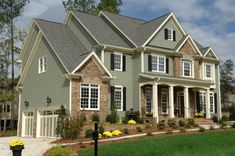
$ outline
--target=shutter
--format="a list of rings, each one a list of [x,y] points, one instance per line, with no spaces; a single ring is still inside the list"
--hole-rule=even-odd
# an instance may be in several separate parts
[[[111,94],[110,101],[110,110],[112,111],[113,110],[114,100],[114,92],[115,88],[116,87],[112,86],[110,88],[110,96]]]
[[[126,87],[123,87],[123,111],[126,111]]]
[[[199,113],[200,111],[200,101],[198,100],[200,100],[199,96],[199,92],[196,92],[196,105],[197,111],[195,112]]]
[[[148,71],[152,71],[152,56],[150,55],[148,55]]]
[[[111,54],[111,60],[110,64],[111,66],[111,70],[114,70],[114,54]]]
[[[176,41],[176,34],[174,29],[173,32],[173,41]]]
[[[165,39],[168,40],[168,29],[165,29]]]
[[[122,63],[123,66],[123,71],[126,71],[126,56],[124,54],[122,59],[123,63],[122,61],[123,65]]]
[[[169,71],[169,58],[167,56],[166,61],[166,72],[168,75]]]
[[[217,93],[214,93],[214,101],[215,113],[217,113]]]

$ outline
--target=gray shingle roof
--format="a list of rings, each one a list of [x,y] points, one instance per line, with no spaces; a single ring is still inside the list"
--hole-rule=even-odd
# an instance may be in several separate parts
[[[76,68],[85,58],[89,53],[89,52],[81,42],[73,33],[68,27],[62,24],[43,20],[37,19],[35,19],[36,23],[39,27],[52,47],[55,51],[59,58],[68,70],[70,72]]]
[[[199,41],[194,40],[195,43],[202,54],[202,55],[206,55],[204,54],[208,51],[209,47],[205,47],[198,42]]]
[[[99,43],[104,44],[118,46],[123,47],[130,48],[130,46],[111,28],[101,17],[97,16],[95,16],[80,12],[77,12],[73,11],[74,14],[82,23],[95,38]]]
[[[133,41],[136,45],[141,46],[154,32],[162,23],[169,15],[169,13],[154,19],[149,21],[145,21],[140,19],[133,18],[125,16],[114,14],[107,12],[103,12],[103,14],[111,20],[120,30]]]

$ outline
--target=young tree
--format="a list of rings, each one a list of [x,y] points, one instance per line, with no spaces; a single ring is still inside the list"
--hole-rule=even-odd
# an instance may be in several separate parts
[[[82,12],[89,13],[91,14],[95,8],[95,1],[93,0],[63,0],[63,4],[66,12],[71,11],[69,10],[73,10]]]
[[[12,71],[11,69],[12,87],[12,95],[16,94],[14,92],[15,78],[14,77],[15,71],[14,69],[15,65],[15,60],[14,62],[15,56],[15,45],[14,38],[15,34],[14,27],[14,22],[15,18],[21,15],[23,11],[24,6],[30,1],[28,0],[0,0],[0,21],[2,27],[7,26],[9,29],[10,39],[9,43],[10,42],[11,60],[11,65]],[[11,108],[13,108],[14,108],[14,98],[12,101]],[[13,109],[11,111],[11,115],[13,116],[14,112]],[[11,120],[11,127],[13,127],[13,120]]]
[[[221,97],[222,103],[224,106],[225,108],[225,102],[228,101],[229,96],[228,98],[229,92],[230,94],[233,88],[232,84],[233,80],[233,61],[230,59],[226,60],[220,67],[221,75],[220,81],[221,85]]]
[[[119,7],[122,6],[123,3],[122,0],[101,0],[99,4],[97,6],[97,10],[100,11],[102,10],[107,11],[113,13],[119,14],[120,12],[120,11]]]

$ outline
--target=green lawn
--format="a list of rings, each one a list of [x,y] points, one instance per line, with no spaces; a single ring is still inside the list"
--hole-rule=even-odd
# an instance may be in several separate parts
[[[207,133],[191,134],[173,135],[160,137],[160,136],[145,137],[142,139],[135,141],[130,141],[119,143],[115,143],[107,145],[99,145],[99,156],[235,156],[235,131],[223,131],[221,132],[211,132]],[[79,156],[93,156],[93,148],[83,149],[79,154]]]
[[[4,131],[6,132],[2,131],[1,130],[0,135],[1,137],[14,136],[18,135],[17,134],[17,131]]]

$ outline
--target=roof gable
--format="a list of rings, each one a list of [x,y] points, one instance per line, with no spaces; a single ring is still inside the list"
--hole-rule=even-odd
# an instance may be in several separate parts
[[[218,59],[219,61],[219,59],[215,53],[212,48],[208,48],[205,54],[203,55],[208,58]]]

